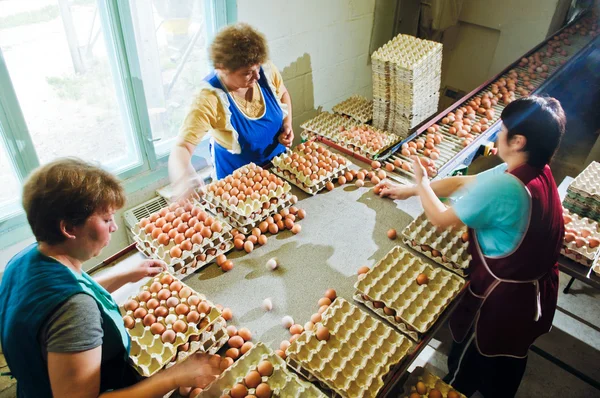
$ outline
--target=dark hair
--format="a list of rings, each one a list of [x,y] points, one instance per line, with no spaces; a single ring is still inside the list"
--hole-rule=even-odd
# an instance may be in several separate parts
[[[518,99],[512,102],[502,111],[501,118],[503,123],[507,130],[507,141],[511,140],[515,135],[523,135],[526,139],[524,150],[528,155],[528,164],[535,167],[543,167],[550,162],[559,145],[566,126],[566,117],[563,109],[559,101],[550,97],[530,96]]]
[[[268,48],[265,36],[249,25],[245,23],[237,23],[225,27],[217,33],[209,49],[210,58],[215,68],[227,69],[231,71],[235,71],[239,69],[265,63],[268,57]]]
[[[110,209],[120,209],[125,203],[125,193],[118,179],[108,172],[78,159],[67,158],[53,161],[34,170],[24,183],[22,202],[30,227],[38,242],[44,242],[50,244],[60,243],[66,239],[60,229],[60,222],[65,221],[74,226],[82,225],[88,217],[97,211],[106,211]]]

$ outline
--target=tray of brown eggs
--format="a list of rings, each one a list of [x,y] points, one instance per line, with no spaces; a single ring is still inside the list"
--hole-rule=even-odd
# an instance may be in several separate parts
[[[227,396],[234,398],[239,397],[255,397],[259,398],[280,397],[317,398],[326,397],[318,388],[302,379],[288,369],[284,360],[271,351],[267,346],[258,342],[231,366],[224,371],[213,383],[197,395],[190,395],[190,398],[216,398]]]
[[[451,386],[445,383],[438,377],[434,375],[427,370],[421,367],[416,367],[407,379],[403,386],[403,390],[400,397],[405,398],[421,398],[425,397],[430,398],[466,398],[464,395],[457,391]]]
[[[361,126],[353,126],[346,130],[344,126],[340,126],[340,131],[337,138],[339,144],[349,149],[370,159],[372,159],[387,149],[401,141],[402,138],[389,132],[377,129],[371,126],[363,125]]]
[[[186,275],[194,272],[215,259],[218,255],[226,253],[233,248],[233,238],[229,224],[213,217],[202,208],[190,202],[175,202],[139,221],[132,230],[133,238],[137,245],[138,249],[148,257],[158,259],[166,262],[171,273],[178,275]]]
[[[582,217],[575,213],[573,213],[566,209],[563,209],[563,218],[565,226],[565,234],[561,250],[561,254],[577,262],[590,267],[600,255],[600,225],[596,222],[586,217]]]
[[[361,275],[355,286],[356,290],[355,300],[364,304],[375,313],[389,322],[396,328],[416,341],[420,341],[423,336],[433,325],[438,318],[459,293],[466,283],[462,278],[445,269],[424,263],[421,259],[402,247],[396,246],[367,273]]]
[[[313,195],[325,188],[327,183],[344,174],[348,169],[351,162],[340,155],[333,153],[325,147],[313,141],[309,141],[298,145],[294,150],[284,153],[276,157],[272,160],[274,173],[286,179],[307,193]]]
[[[402,361],[414,345],[407,337],[399,333],[381,321],[369,315],[344,299],[337,297],[321,315],[321,320],[310,329],[302,331],[286,350],[288,365],[310,381],[317,383],[331,396],[348,398],[369,397],[376,397],[385,384],[388,376]]]
[[[206,297],[198,293],[169,273],[164,272],[149,280],[136,295],[127,300],[121,308],[124,324],[131,338],[130,360],[134,368],[143,376],[150,376],[173,361],[184,358],[188,355],[201,349],[207,352],[212,351],[216,352],[227,340],[225,324],[220,312]]]

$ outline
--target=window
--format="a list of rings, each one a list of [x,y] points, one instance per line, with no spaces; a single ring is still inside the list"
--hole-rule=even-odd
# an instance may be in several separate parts
[[[0,140],[0,222],[11,218],[18,207],[20,186],[24,178],[36,167],[58,157],[75,156],[94,162],[125,179],[166,166],[165,161],[194,92],[210,68],[207,58],[207,45],[215,31],[231,18],[234,1],[210,0],[2,0],[0,10]]]

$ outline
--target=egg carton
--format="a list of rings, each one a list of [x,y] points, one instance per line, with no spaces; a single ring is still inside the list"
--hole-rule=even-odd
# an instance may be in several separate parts
[[[239,215],[248,218],[260,213],[264,210],[263,206],[268,205],[273,198],[280,198],[291,191],[290,185],[276,176],[272,176],[270,172],[252,163],[251,163],[236,170],[230,175],[221,180],[212,183],[202,188],[203,197],[205,201],[220,207],[229,213]],[[231,203],[232,198],[238,201],[237,197],[231,198],[230,194],[234,189],[239,192],[238,187],[230,185],[235,184],[236,179],[242,179],[247,177],[255,184],[261,185],[260,194],[256,188],[253,193],[254,197],[247,197],[236,204]],[[262,182],[255,180],[258,174]]]
[[[349,98],[336,105],[332,108],[333,112],[348,116],[357,121],[363,123],[369,122],[373,117],[373,103],[360,95],[354,95]]]
[[[212,341],[223,327],[222,322],[217,322],[221,316],[220,312],[205,296],[198,293],[169,273],[163,272],[150,280],[140,288],[139,293],[129,299],[135,301],[138,306],[135,310],[126,310],[127,303],[120,308],[124,318],[131,317],[134,321],[134,326],[127,329],[131,339],[130,362],[139,374],[149,377],[164,367],[176,357],[179,347],[190,341],[199,344],[193,344],[192,352],[198,350],[206,341]],[[162,324],[165,328],[165,332],[173,329],[173,324],[180,319],[185,323],[186,330],[175,332],[175,342],[162,342],[161,335],[152,333],[151,326],[143,325],[143,317],[136,318],[135,313],[139,308],[143,308],[146,315],[153,315],[156,323]],[[177,314],[175,307],[180,304],[187,304],[189,312],[194,311],[200,313],[197,322],[189,322],[185,314]],[[151,287],[154,283],[158,283],[161,289],[168,289],[170,293],[169,299],[174,297],[176,302],[169,306],[166,299],[158,299],[159,292],[151,292]],[[170,291],[169,284],[160,283],[163,278],[173,278],[171,283],[179,282],[182,288],[178,291]],[[208,308],[202,312],[198,311],[199,307],[190,303],[190,298],[195,296],[200,299],[200,304],[204,301],[208,304]],[[191,293],[189,297],[179,298],[179,292],[184,288],[188,288]],[[156,312],[158,308],[166,308],[169,313],[159,316]],[[140,295],[148,295],[150,292],[149,298],[140,299]],[[158,305],[147,305],[154,299]]]
[[[416,367],[404,383],[401,398],[409,398],[411,394],[417,392],[416,386],[420,381],[426,386],[427,393],[422,396],[429,396],[428,394],[431,389],[437,389],[442,395],[442,397],[448,397],[448,395],[452,390],[457,394],[456,397],[465,398],[467,397],[456,390],[451,386],[442,381],[441,379],[422,367]]]
[[[265,360],[270,362],[273,366],[273,373],[269,376],[262,376],[262,382],[269,384],[271,388],[273,397],[308,398],[313,398],[327,397],[320,390],[313,385],[305,381],[292,372],[287,369],[285,361],[275,354],[266,346],[263,343],[259,342],[220,375],[218,379],[211,383],[209,387],[203,390],[196,398],[217,398],[228,394],[232,387],[238,383],[243,383],[244,377],[250,372],[257,369],[259,363]],[[255,388],[248,388],[248,394],[255,394]]]
[[[428,220],[426,215],[423,213],[415,219],[402,231],[402,235],[406,244],[413,249],[423,254],[435,262],[463,277],[468,276],[470,263],[472,258],[468,251],[469,242],[462,241],[463,234],[468,233],[466,227],[451,227],[445,230],[441,230],[435,226]]]
[[[579,194],[586,197],[595,199],[596,201],[600,201],[600,162],[593,161],[574,179],[569,186],[568,190]]]
[[[452,273],[442,268],[437,268],[425,263],[402,247],[396,246],[366,274],[354,285],[360,298],[355,298],[366,305],[372,310],[416,341],[420,341],[422,335],[428,331],[454,298],[458,295],[465,283],[463,279]],[[428,278],[428,283],[419,285],[416,279],[419,274],[425,274]],[[384,307],[376,308],[374,302],[382,303],[388,309],[388,313],[384,312]]]
[[[319,173],[324,170],[324,173],[320,174],[317,179],[312,179],[304,173],[299,171],[298,167],[293,165],[296,161],[292,158],[297,155],[301,158],[310,158],[313,150],[316,152],[320,150],[324,153],[331,153],[328,149],[314,142],[306,142],[308,143],[298,145],[293,151],[289,151],[276,157],[272,160],[273,166],[273,172],[277,175],[288,180],[308,194],[314,195],[324,188],[328,182],[338,177],[347,171],[352,163],[341,155],[332,154],[332,156],[336,156],[338,160],[331,171],[327,171],[313,162],[312,165],[318,167]],[[311,149],[311,154],[305,151],[309,148]],[[316,173],[313,169],[312,176]]]
[[[219,218],[225,221],[240,232],[246,235],[248,234],[263,221],[270,216],[274,215],[284,208],[288,208],[296,203],[297,203],[298,198],[289,191],[280,198],[272,198],[268,207],[263,206],[263,209],[260,213],[254,214],[250,217],[243,217],[236,214],[228,213],[226,209],[204,200],[202,198],[198,201],[199,205]]]
[[[303,129],[310,132],[329,139],[337,143],[340,125],[349,128],[360,124],[359,122],[348,117],[337,114],[333,114],[328,112],[323,112],[314,118],[307,121],[300,126]]]
[[[312,330],[305,330],[286,350],[288,365],[312,382],[316,382],[332,396],[349,398],[360,397],[375,397],[386,383],[390,374],[402,361],[414,346],[410,340],[382,322],[369,316],[354,305],[339,297],[322,313],[322,321]],[[328,329],[331,337],[326,341],[319,341],[316,336],[316,328],[322,325]]]
[[[357,129],[353,129],[345,130],[339,133],[338,140],[341,145],[370,159],[374,158],[378,155],[391,147],[401,141],[401,137],[397,135],[381,130],[375,128],[371,126],[363,125],[361,126],[357,126]],[[379,138],[381,147],[377,149],[367,143],[362,141],[360,135],[359,129],[370,131],[372,131],[373,138]]]
[[[589,205],[573,199],[568,195],[563,201],[562,206],[572,212],[578,214],[581,216],[589,218],[596,221],[600,221],[600,207],[591,206]]]
[[[393,63],[400,67],[410,70],[417,70],[425,64],[432,58],[441,57],[442,48],[442,44],[437,42],[421,39],[408,35],[400,34],[393,38],[372,54],[373,65],[376,71],[385,70],[385,66],[380,64]]]
[[[572,221],[565,224],[565,237],[561,250],[561,254],[577,262],[587,266],[591,266],[600,254],[600,246],[590,247],[589,242],[590,238],[600,241],[600,225],[596,222],[585,217],[582,217],[575,213],[570,212],[568,209],[563,209],[563,216],[570,217]],[[586,238],[581,237],[581,233],[584,228],[588,230],[592,233]],[[575,234],[576,239],[569,242],[567,240],[569,233]]]

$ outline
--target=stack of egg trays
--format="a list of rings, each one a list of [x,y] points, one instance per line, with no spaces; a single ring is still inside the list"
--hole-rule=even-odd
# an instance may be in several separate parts
[[[569,186],[567,192],[567,196],[564,201],[563,205],[570,210],[584,216],[600,221],[600,163],[594,161],[582,172],[575,178]]]
[[[447,397],[450,391],[454,391],[458,393],[461,398],[466,398],[466,396],[457,391],[451,386],[447,384],[438,377],[434,375],[422,367],[416,367],[407,379],[403,386],[401,398],[408,398],[411,394],[417,392],[415,387],[418,382],[423,382],[429,391],[434,388],[440,391],[443,397]]]
[[[310,381],[317,383],[332,396],[345,398],[376,397],[391,373],[403,360],[414,345],[410,340],[381,321],[377,320],[344,299],[338,297],[322,314],[322,321],[311,331],[305,330],[286,350],[288,365]],[[330,337],[326,342],[318,340],[315,333],[320,324],[329,329]]]
[[[373,119],[373,102],[359,95],[354,95],[336,105],[332,108],[333,112],[351,117],[353,119],[361,123],[366,123]]]
[[[598,259],[600,255],[600,245],[593,248],[585,245],[578,247],[576,241],[568,242],[563,239],[563,245],[561,249],[561,254],[579,263],[589,267],[593,265]],[[580,234],[581,229],[586,228],[590,229],[593,232],[591,236],[600,239],[600,225],[596,222],[586,217],[582,217],[575,213],[570,212],[568,209],[564,209],[564,214],[569,215],[572,219],[571,223],[565,224],[565,229],[574,229]]]
[[[272,160],[273,166],[272,170],[276,175],[289,181],[298,187],[307,194],[314,195],[323,189],[329,181],[332,181],[341,176],[347,171],[352,164],[349,160],[345,158],[346,164],[340,166],[317,181],[309,180],[307,185],[306,180],[299,178],[299,174],[292,170],[284,164],[283,160],[295,151],[288,151],[276,157]]]
[[[355,285],[357,292],[354,299],[364,304],[378,315],[386,320],[399,330],[418,342],[431,327],[464,286],[465,280],[443,268],[435,267],[425,263],[402,247],[396,246],[361,279]],[[394,311],[395,315],[387,315],[382,308],[376,308],[372,302],[381,302],[387,307]],[[418,285],[416,280],[417,276],[423,273],[429,278],[428,284]]]
[[[300,127],[309,132],[326,138],[337,143],[338,141],[339,128],[343,126],[347,128],[361,124],[355,120],[344,116],[327,112],[321,112],[318,116],[303,123]]]
[[[273,372],[271,376],[263,376],[262,381],[268,384],[271,388],[273,397],[314,398],[325,398],[326,396],[317,388],[312,384],[305,381],[292,372],[288,370],[285,361],[275,354],[266,346],[262,342],[257,342],[253,347],[230,367],[223,372],[210,386],[201,392],[196,398],[218,398],[228,394],[231,388],[238,383],[242,383],[245,376],[250,372],[256,369],[259,363],[264,360],[271,362],[273,366]],[[254,394],[254,389],[249,389],[248,394]]]
[[[467,227],[451,227],[445,230],[440,230],[429,221],[424,212],[415,219],[403,230],[402,235],[405,243],[413,249],[423,254],[435,262],[463,277],[467,277],[469,273],[469,268],[472,257],[468,252],[468,247],[469,243],[462,240],[462,236],[467,232]]]
[[[386,151],[386,150],[400,142],[402,138],[395,134],[390,133],[386,131],[380,130],[372,126],[365,125],[358,126],[356,127],[366,128],[382,133],[386,136],[386,141],[381,149],[377,151],[361,143],[359,139],[355,138],[351,139],[342,136],[343,131],[339,133],[338,140],[339,144],[344,147],[369,159],[374,159],[380,154]]]
[[[167,246],[159,243],[137,225],[132,229],[133,239],[136,243],[138,250],[148,257],[164,261],[167,265],[170,272],[177,276],[184,276],[193,273],[208,264],[221,254],[228,253],[233,247],[233,237],[231,233],[232,228],[228,223],[224,222],[222,224],[223,230],[219,233],[213,232],[211,238],[204,238],[201,245],[194,243],[190,251],[183,251],[181,257],[177,258],[171,258],[169,251],[175,244],[172,239]]]
[[[240,232],[246,235],[248,234],[263,221],[268,217],[276,213],[285,208],[288,208],[297,202],[297,197],[288,192],[283,194],[281,198],[271,198],[270,204],[266,209],[264,205],[260,213],[254,214],[249,217],[243,217],[235,213],[230,213],[219,205],[215,205],[214,203],[208,202],[201,197],[198,201],[199,205],[222,220],[228,223]]]
[[[186,317],[182,315],[176,315],[174,307],[169,308],[169,315],[173,315],[189,324],[185,333],[178,332],[174,343],[163,343],[160,335],[153,335],[148,326],[143,326],[142,319],[136,318],[134,328],[127,330],[131,338],[130,361],[132,365],[140,375],[147,377],[151,376],[170,363],[176,357],[178,347],[190,342],[190,349],[182,355],[184,358],[204,347],[215,347],[226,342],[228,338],[225,327],[225,323],[219,310],[203,295],[196,292],[187,285],[174,277],[172,281],[180,281],[184,287],[192,289],[192,294],[207,302],[212,307],[208,314],[201,313],[201,320],[196,324],[187,322]],[[169,273],[164,272],[157,275],[140,288],[140,292],[148,290],[153,282],[160,282],[161,278]],[[157,317],[157,321],[162,323],[166,326],[167,330],[172,329],[172,325],[166,323],[166,317]],[[153,313],[153,309],[148,309],[145,302],[139,302],[141,307],[146,309],[149,314]],[[133,311],[127,311],[121,307],[122,314],[133,317]],[[198,336],[197,341],[189,341],[191,336]],[[183,298],[179,301],[184,304],[187,299]],[[152,293],[152,298],[156,298],[157,293]],[[130,298],[137,301],[137,295]],[[215,353],[220,347],[213,349]]]

